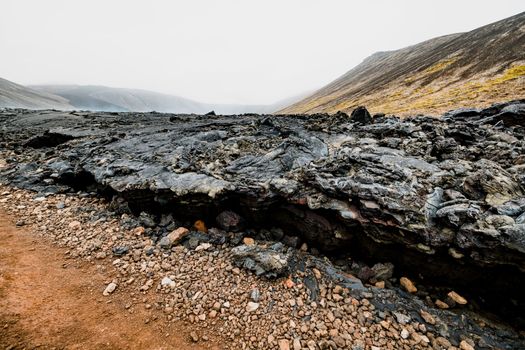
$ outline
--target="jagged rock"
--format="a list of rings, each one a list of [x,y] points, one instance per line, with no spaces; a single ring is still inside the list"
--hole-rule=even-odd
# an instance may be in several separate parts
[[[524,303],[516,303],[525,287],[525,243],[523,230],[525,210],[525,131],[522,120],[523,101],[497,104],[484,110],[471,109],[448,113],[444,118],[416,117],[401,119],[390,116],[380,116],[372,121],[363,108],[352,116],[319,114],[304,116],[222,116],[166,115],[155,113],[98,113],[78,112],[75,118],[61,112],[0,110],[3,167],[0,172],[0,181],[41,193],[75,192],[98,193],[117,198],[114,206],[122,213],[154,212],[158,215],[168,211],[190,226],[196,219],[212,224],[221,212],[233,210],[243,219],[247,227],[264,227],[269,238],[298,237],[298,243],[306,242],[310,251],[358,253],[382,261],[391,261],[399,271],[417,266],[410,274],[443,281],[464,295],[478,294],[481,300],[492,300],[494,310],[521,317],[525,311]],[[153,216],[143,223],[130,221],[131,227],[145,226],[148,234],[160,237],[170,230],[168,225],[156,233],[157,217]],[[33,148],[26,145],[30,139],[51,134],[66,135],[59,145],[46,141]],[[233,245],[242,242],[245,232],[223,233]],[[207,232],[198,237],[198,242],[206,242]]]
[[[259,276],[264,276],[269,278],[273,278],[286,275],[290,270],[288,254],[284,252],[284,248],[281,243],[277,243],[268,248],[252,245],[243,245],[236,247],[232,250],[233,257],[237,265],[252,271]]]
[[[358,107],[352,111],[351,115],[351,119],[352,119],[357,122],[364,124],[369,124],[372,120],[372,118],[370,114],[367,109],[363,106]]]

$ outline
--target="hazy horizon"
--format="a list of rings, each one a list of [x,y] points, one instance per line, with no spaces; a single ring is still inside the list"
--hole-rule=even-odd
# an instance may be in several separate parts
[[[64,1],[7,0],[0,4],[3,19],[0,23],[0,44],[4,51],[0,58],[0,77],[27,85],[53,84],[96,85],[154,91],[183,97],[201,102],[228,104],[269,104],[319,88],[341,75],[375,52],[399,49],[438,36],[471,30],[524,11],[522,2],[510,0],[494,2],[465,1],[461,2],[443,1],[431,6],[417,1],[377,1],[372,4],[355,4],[343,1],[319,1],[256,2],[240,1],[194,1],[189,3],[160,1],[151,2],[123,1],[104,2],[99,0],[83,3]],[[471,16],[474,7],[476,16]]]

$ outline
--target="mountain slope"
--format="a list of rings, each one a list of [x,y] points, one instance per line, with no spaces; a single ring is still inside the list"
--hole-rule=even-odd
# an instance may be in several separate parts
[[[70,105],[67,100],[62,97],[45,92],[35,90],[12,82],[5,79],[0,78],[0,107],[2,107],[36,109],[73,109],[73,106]]]
[[[400,50],[376,53],[342,76],[305,99],[280,111],[282,113],[306,113],[348,111],[359,105],[365,105],[374,112],[394,113],[399,115],[418,113],[436,114],[454,108],[470,106],[484,106],[496,102],[525,96],[525,12],[466,33],[453,34],[432,39]]]

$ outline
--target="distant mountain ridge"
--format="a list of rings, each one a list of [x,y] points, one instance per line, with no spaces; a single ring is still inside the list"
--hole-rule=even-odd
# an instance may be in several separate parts
[[[306,96],[305,94],[280,101],[267,105],[246,105],[201,103],[193,100],[171,95],[138,89],[116,88],[103,86],[81,85],[35,85],[30,87],[38,91],[60,96],[65,99],[77,109],[100,111],[117,111],[146,112],[153,111],[171,113],[188,113],[203,114],[213,110],[217,113],[222,114],[265,113],[272,113]]]
[[[0,78],[0,107],[2,107],[36,109],[60,109],[67,110],[75,108],[68,103],[68,99],[42,91],[38,91],[12,82],[5,79]]]
[[[436,38],[398,50],[375,53],[367,58],[360,64],[310,96],[280,111],[280,113],[307,113],[349,111],[360,105],[364,105],[374,112],[380,112],[404,115],[417,113],[436,114],[455,108],[471,106],[482,107],[495,102],[525,97],[525,12],[465,33],[452,34]]]

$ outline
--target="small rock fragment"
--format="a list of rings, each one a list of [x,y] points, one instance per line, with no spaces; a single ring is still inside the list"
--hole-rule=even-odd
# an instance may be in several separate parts
[[[401,277],[400,279],[400,283],[403,288],[408,292],[410,293],[414,293],[417,292],[417,289],[411,280],[406,277]]]
[[[247,306],[246,307],[246,311],[248,312],[252,312],[256,311],[259,307],[259,303],[253,302],[248,302]]]
[[[193,226],[196,230],[200,232],[207,233],[208,231],[208,230],[205,224],[202,220],[196,220]]]
[[[429,324],[434,325],[436,322],[433,316],[429,313],[424,310],[420,310],[420,314],[423,319]]]
[[[289,340],[285,339],[280,339],[278,342],[279,350],[290,350],[290,347]]]
[[[75,220],[75,221],[70,222],[68,226],[69,226],[70,229],[79,229],[81,227],[81,223],[80,222]]]
[[[435,302],[435,304],[438,308],[443,309],[448,309],[449,307],[449,305],[442,301],[438,299]]]
[[[117,284],[113,282],[109,283],[103,292],[104,297],[105,296],[108,296],[114,292],[117,286]]]
[[[253,238],[249,237],[245,237],[244,239],[243,237],[243,243],[246,245],[251,246],[255,244],[255,240]]]
[[[197,342],[199,341],[199,338],[196,332],[194,331],[193,330],[190,334],[191,340],[196,343]]]
[[[475,348],[465,340],[462,340],[460,343],[460,349],[463,350],[475,350]]]
[[[455,302],[458,304],[463,305],[467,304],[467,300],[461,296],[457,293],[453,291],[452,291],[448,293],[448,297],[449,297]]]
[[[400,334],[403,339],[407,339],[410,335],[409,331],[407,329],[403,328]]]

